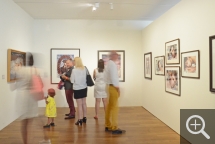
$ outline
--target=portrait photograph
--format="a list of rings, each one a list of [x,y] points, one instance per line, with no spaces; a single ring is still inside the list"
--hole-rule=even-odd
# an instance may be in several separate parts
[[[172,67],[169,67],[169,66],[165,68],[165,91],[173,94],[178,95],[180,96],[180,92],[181,90],[180,85],[181,87],[180,74],[180,67],[176,66]]]
[[[185,52],[181,53],[181,69],[182,77],[192,78],[196,78],[199,79],[200,77],[200,54],[199,50],[197,50],[193,51]]]
[[[164,75],[165,73],[165,57],[163,56],[159,56],[154,58],[155,73],[157,75]]]
[[[121,82],[125,82],[125,73],[124,69],[125,63],[125,51],[123,50],[116,50],[117,54],[119,55],[117,60],[115,62],[117,66],[119,81]],[[101,59],[103,59],[105,67],[109,59],[109,53],[113,50],[100,50],[102,51],[98,51],[98,60]]]
[[[7,82],[11,82],[14,81],[19,78],[19,75],[21,71],[22,67],[26,66],[26,54],[25,52],[17,51],[19,50],[8,49],[7,62],[8,63],[7,66],[8,66],[7,69]]]
[[[59,83],[60,77],[62,75],[66,73],[67,69],[66,62],[68,59],[73,60],[74,60],[75,57],[80,57],[80,49],[70,48],[52,48],[50,52],[51,58],[51,84],[55,84]]]
[[[180,41],[181,40],[177,39],[172,41],[166,42],[165,47],[165,56],[167,66],[169,64],[179,64],[180,62]]]
[[[150,51],[149,53],[145,53],[144,56],[144,75],[146,79],[152,79],[152,54]]]

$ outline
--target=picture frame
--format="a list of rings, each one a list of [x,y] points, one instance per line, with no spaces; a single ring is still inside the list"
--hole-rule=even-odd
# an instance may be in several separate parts
[[[211,92],[215,92],[215,35],[211,36],[209,38],[209,59],[210,75],[209,77],[210,81],[210,90]]]
[[[165,91],[172,94],[180,96],[181,94],[181,89],[180,68],[179,66],[168,66],[166,67],[165,68]]]
[[[200,51],[198,50],[193,50],[195,51],[190,51],[181,53],[181,73],[182,77],[189,78],[193,78],[200,79]]]
[[[80,49],[78,48],[51,48],[50,51],[50,66],[51,84],[58,84],[60,80],[60,76],[64,73],[66,72],[66,67],[65,63],[67,59],[72,59],[73,61],[75,57],[80,57]]]
[[[155,71],[155,75],[163,75],[164,77],[165,73],[165,56],[156,56],[158,57],[154,57],[154,61]]]
[[[144,77],[147,79],[152,79],[152,52],[147,52],[149,53],[145,53],[144,56]]]
[[[116,51],[119,56],[119,57],[116,63],[117,65],[119,80],[119,82],[125,82],[125,51],[123,50],[115,50],[114,51]],[[101,59],[103,59],[106,66],[106,63],[109,59],[109,53],[114,50],[112,50],[98,50],[98,60]]]
[[[19,73],[19,71],[21,67],[25,67],[26,65],[26,52],[24,52],[12,49],[8,49],[7,52],[7,82],[12,82],[16,80],[17,80]]]
[[[165,43],[165,53],[166,65],[177,64],[181,63],[180,62],[180,39],[176,39]]]

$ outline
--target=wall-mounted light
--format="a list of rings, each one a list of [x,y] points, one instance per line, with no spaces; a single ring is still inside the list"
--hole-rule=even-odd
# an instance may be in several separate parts
[[[94,12],[96,9],[96,7],[94,5],[92,9]]]

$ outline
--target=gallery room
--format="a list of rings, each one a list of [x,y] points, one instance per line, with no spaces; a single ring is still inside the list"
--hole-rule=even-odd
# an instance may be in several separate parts
[[[0,144],[71,144],[75,143],[88,144],[112,143],[117,144],[170,144],[191,143],[195,144],[202,143],[209,144],[215,142],[215,125],[210,121],[214,121],[215,97],[215,51],[215,0],[209,0],[96,0],[0,0],[0,56],[1,60],[0,83],[1,88],[0,103]],[[85,98],[77,98],[83,90],[76,89],[76,84],[80,75],[87,72],[86,67],[95,85],[89,86],[85,83]],[[42,98],[35,98],[32,89],[33,79],[41,80],[42,86]],[[103,76],[106,97],[96,97],[99,76]],[[47,107],[53,103],[55,110],[55,116],[48,116]],[[73,85],[71,97],[69,101],[69,93],[66,89],[66,81]],[[34,98],[34,105],[28,100]],[[74,68],[68,76],[69,68]],[[83,64],[79,70],[79,65],[82,60]],[[22,82],[28,79],[28,84]],[[30,111],[36,106],[36,111]],[[108,123],[107,119],[111,121],[112,125]]]

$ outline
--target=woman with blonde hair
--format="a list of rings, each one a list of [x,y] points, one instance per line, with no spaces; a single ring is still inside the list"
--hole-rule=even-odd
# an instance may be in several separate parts
[[[70,79],[73,84],[74,98],[76,99],[78,110],[78,121],[74,124],[78,125],[82,125],[82,123],[86,123],[87,119],[86,117],[87,111],[86,99],[87,95],[87,91],[86,74],[87,70],[86,69],[84,66],[80,57],[75,57],[74,61],[75,67],[72,72],[71,79]]]

